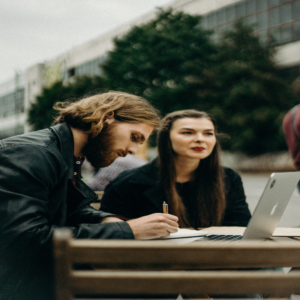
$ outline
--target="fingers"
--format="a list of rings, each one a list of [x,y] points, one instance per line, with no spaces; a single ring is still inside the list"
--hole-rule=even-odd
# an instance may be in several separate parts
[[[153,215],[161,215],[168,219],[173,221],[178,222],[178,217],[174,215],[170,214],[167,214],[157,213]]]
[[[174,233],[178,231],[178,227],[176,227],[170,226],[166,224],[160,223],[156,229],[154,230],[153,234],[155,234],[155,238],[167,237],[168,236],[172,233]]]
[[[127,222],[131,228],[136,239],[150,239],[169,236],[171,232],[172,233],[178,231],[178,222],[177,224],[178,219],[176,216],[165,214],[158,213],[127,221]]]
[[[166,230],[170,233],[174,233],[178,231],[178,225],[176,226],[170,226],[166,227]]]
[[[168,221],[172,221],[177,223],[178,221],[178,217],[174,215],[161,213],[156,213],[152,214],[145,217],[153,217],[154,219],[156,218]]]
[[[156,214],[149,215],[153,217],[153,222],[160,222],[165,223],[171,226],[172,227],[178,227],[178,217],[170,214],[154,213]]]

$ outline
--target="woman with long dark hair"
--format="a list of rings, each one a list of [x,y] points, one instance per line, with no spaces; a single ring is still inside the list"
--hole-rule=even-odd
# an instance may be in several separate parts
[[[157,136],[158,158],[146,165],[139,168],[122,173],[106,187],[101,203],[101,209],[130,219],[164,211],[162,205],[166,201],[170,213],[178,217],[180,227],[191,227],[196,228],[214,226],[246,226],[251,217],[245,198],[244,190],[240,176],[231,169],[221,166],[219,157],[220,147],[216,137],[216,124],[214,119],[210,114],[194,110],[184,110],[171,113],[165,116]]]

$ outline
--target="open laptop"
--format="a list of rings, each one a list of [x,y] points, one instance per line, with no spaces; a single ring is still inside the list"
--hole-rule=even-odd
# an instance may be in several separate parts
[[[209,234],[198,241],[206,241],[213,240],[217,241],[224,240],[259,240],[264,240],[271,237],[281,218],[294,191],[300,178],[300,172],[284,172],[280,173],[272,173],[261,196],[245,231],[243,235],[227,235]]]

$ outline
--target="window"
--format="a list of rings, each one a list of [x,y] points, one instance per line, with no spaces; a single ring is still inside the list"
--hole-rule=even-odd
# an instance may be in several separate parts
[[[276,7],[269,10],[269,25],[270,27],[274,26],[279,25],[280,22],[279,17],[279,9],[280,8]]]
[[[300,40],[300,21],[295,21],[294,24],[294,39],[299,40]]]
[[[213,28],[217,25],[216,22],[216,14],[214,13],[210,13],[212,14],[209,14],[207,18],[208,20],[208,28]]]
[[[268,27],[268,13],[267,11],[263,11],[257,14],[257,29],[259,30],[264,29]]]
[[[271,7],[276,6],[280,4],[279,2],[281,1],[277,0],[269,0],[269,7]]]
[[[225,25],[221,25],[220,27],[219,25],[217,32],[220,38],[222,36],[226,29],[226,26]]]
[[[208,17],[205,16],[204,18],[203,16],[200,22],[202,28],[207,29],[208,28],[207,23]]]
[[[286,43],[292,41],[292,31],[291,24],[285,24],[287,25],[282,25],[280,29],[280,42],[282,43]]]
[[[254,26],[254,28],[256,28],[256,24],[257,22],[255,13],[254,15],[251,15],[246,18],[248,24],[252,26]]]
[[[218,24],[222,24],[226,22],[226,13],[225,9],[223,9],[217,12],[217,22]]]
[[[240,2],[242,3],[237,3],[236,6],[236,16],[237,18],[244,17],[246,14],[246,3],[244,2]]]
[[[292,16],[293,20],[300,19],[300,0],[295,0],[297,1],[293,1],[292,4]]]
[[[256,12],[256,1],[254,0],[248,0],[246,3],[246,13],[248,14],[252,14]]]
[[[275,27],[277,28],[271,28],[270,31],[269,30],[271,36],[275,39],[275,43],[276,45],[280,43],[280,34],[279,27]]]
[[[268,1],[262,0],[256,0],[256,7],[257,7],[256,11],[259,11],[264,10],[268,8]]]
[[[24,112],[24,88],[20,88],[14,92],[1,97],[0,100],[0,117],[4,118]]]
[[[231,21],[235,19],[235,7],[233,6],[229,6],[228,8],[227,6],[226,13],[226,17],[227,21]]]
[[[279,7],[280,23],[284,23],[289,22],[292,20],[292,8],[291,3],[289,3],[284,5],[283,5]],[[299,13],[300,15],[300,12],[298,12]]]

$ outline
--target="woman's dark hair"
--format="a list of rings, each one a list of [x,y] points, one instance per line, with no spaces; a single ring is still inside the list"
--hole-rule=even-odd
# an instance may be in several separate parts
[[[170,133],[173,124],[176,120],[184,118],[192,118],[199,119],[204,118],[209,120],[213,123],[216,133],[216,122],[212,115],[205,112],[194,110],[183,110],[173,112],[165,116],[162,121],[157,137],[158,155],[160,170],[160,177],[164,190],[165,190],[170,212],[179,217],[179,225],[183,227],[207,227],[215,225],[220,225],[226,206],[225,201],[225,196],[223,178],[223,170],[220,164],[220,158],[219,156],[220,148],[218,140],[212,152],[207,158],[202,160],[195,172],[192,181],[196,191],[196,205],[194,218],[188,218],[185,207],[176,189],[176,184],[175,153],[173,150],[170,138]]]

